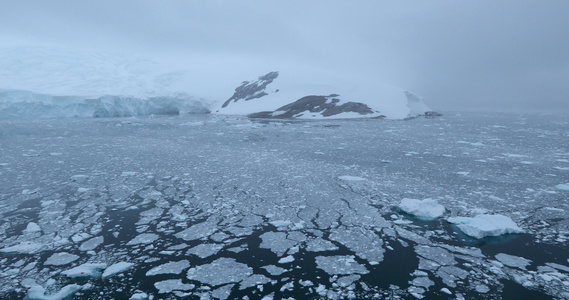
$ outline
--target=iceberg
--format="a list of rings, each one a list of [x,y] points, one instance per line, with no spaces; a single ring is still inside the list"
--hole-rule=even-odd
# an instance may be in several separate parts
[[[445,211],[445,207],[439,204],[438,204],[437,200],[431,199],[427,199],[421,200],[405,198],[401,200],[399,205],[399,209],[407,213],[423,219],[434,219],[442,216]]]
[[[474,238],[480,239],[486,237],[498,236],[508,234],[523,233],[524,231],[510,218],[506,216],[498,214],[492,215],[484,214],[482,215],[478,215],[474,217],[451,217],[447,219],[447,221],[456,225],[465,234]]]

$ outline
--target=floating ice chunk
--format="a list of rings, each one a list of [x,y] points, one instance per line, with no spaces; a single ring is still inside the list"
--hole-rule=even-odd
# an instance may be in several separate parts
[[[127,243],[126,245],[148,244],[152,243],[153,242],[159,238],[160,237],[156,234],[152,233],[144,233],[137,236]]]
[[[237,262],[231,258],[220,258],[209,264],[198,266],[187,271],[187,278],[190,280],[195,280],[209,285],[214,286],[230,283],[237,283],[253,274],[253,269],[244,264]]]
[[[366,274],[370,272],[363,266],[356,262],[353,256],[317,256],[316,261],[318,268],[323,270],[327,273],[331,275],[335,275]]]
[[[118,262],[106,268],[102,275],[103,280],[104,279],[110,277],[123,272],[127,270],[135,265],[134,263],[122,262]]]
[[[167,280],[161,281],[154,283],[155,288],[158,289],[160,294],[167,293],[171,293],[171,292],[176,290],[181,291],[186,291],[194,289],[195,285],[191,284],[186,284],[181,281],[181,279],[170,279],[172,280]]]
[[[12,253],[29,254],[33,254],[39,252],[43,247],[43,245],[41,244],[36,243],[32,242],[22,242],[22,243],[12,246],[1,249],[0,248],[0,252],[5,253]]]
[[[325,240],[321,238],[316,238],[312,240],[311,240],[306,243],[306,250],[312,252],[333,251],[338,249],[338,247],[331,242],[327,240]]]
[[[90,251],[95,249],[104,242],[104,237],[102,236],[98,236],[84,242],[83,242],[79,248],[79,250],[84,251]]]
[[[126,171],[127,172],[122,172],[121,175],[122,177],[135,176],[137,173],[138,175],[138,172]]]
[[[55,253],[48,258],[44,263],[44,265],[50,265],[59,266],[68,264],[80,258],[79,257],[79,256],[65,252],[61,252],[59,253]]]
[[[262,267],[264,269],[270,274],[274,276],[278,276],[287,271],[287,270],[273,265],[270,265]]]
[[[445,210],[444,206],[438,204],[437,200],[431,199],[426,199],[422,200],[405,198],[400,201],[399,207],[402,211],[420,218],[429,219],[434,219],[440,217],[444,214]]]
[[[567,184],[559,184],[555,186],[556,189],[564,191],[569,191],[569,183],[565,183]]]
[[[190,249],[186,252],[186,256],[192,254],[197,256],[201,258],[205,258],[215,254],[220,251],[223,247],[223,245],[215,244],[200,244]]]
[[[448,218],[448,222],[456,224],[461,231],[470,236],[478,239],[489,236],[497,236],[505,234],[518,233],[522,233],[524,232],[513,220],[506,216],[497,214],[491,215],[484,214],[482,215],[478,215],[472,218],[468,217],[454,217]]]
[[[171,262],[160,265],[153,268],[149,270],[146,274],[146,276],[152,276],[162,274],[179,274],[184,270],[190,267],[190,264],[188,260],[180,260],[182,261]]]
[[[98,264],[86,263],[88,264],[83,264],[71,269],[61,272],[61,274],[65,275],[70,278],[98,278],[102,276],[102,270],[106,268],[107,264],[102,263]]]
[[[148,294],[141,292],[140,293],[136,293],[132,295],[129,299],[130,300],[145,300],[149,299],[149,298]]]
[[[242,281],[239,288],[241,290],[247,289],[247,288],[259,285],[262,285],[271,282],[271,280],[263,275],[259,274],[253,274],[247,278]]]
[[[62,300],[70,297],[74,295],[77,291],[81,290],[82,286],[74,284],[68,285],[64,287],[59,291],[55,294],[45,295],[46,289],[38,285],[33,286],[29,289],[25,299],[32,300]]]
[[[91,235],[87,233],[81,232],[83,233],[79,233],[72,236],[71,238],[73,242],[78,243],[86,239],[91,237]]]
[[[41,232],[41,229],[38,224],[33,222],[29,222],[25,230],[24,229],[24,233],[30,233]]]
[[[294,257],[291,255],[284,257],[280,259],[279,259],[278,263],[280,264],[284,264],[289,263],[294,261]]]
[[[187,241],[195,240],[210,236],[217,231],[217,221],[214,217],[206,221],[192,226],[182,231],[175,234],[176,237],[183,239]]]
[[[259,247],[262,248],[269,249],[279,256],[281,256],[290,248],[298,244],[298,242],[287,239],[286,233],[282,232],[266,232],[259,237],[263,240],[262,241]]]
[[[366,180],[365,178],[354,176],[344,175],[337,177],[341,180],[348,181],[362,181]]]
[[[288,226],[293,222],[286,220],[277,220],[273,221],[270,221],[269,223],[276,227],[284,227]]]
[[[507,266],[514,267],[522,269],[524,269],[529,265],[530,265],[532,261],[528,259],[522,257],[514,256],[502,253],[498,253],[495,257],[502,263]]]

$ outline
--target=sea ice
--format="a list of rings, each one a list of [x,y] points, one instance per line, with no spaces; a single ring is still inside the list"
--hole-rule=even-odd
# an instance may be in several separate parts
[[[244,264],[237,262],[231,258],[220,258],[209,264],[198,266],[187,271],[187,279],[194,280],[214,286],[230,283],[235,283],[239,282],[253,274],[253,269]]]
[[[160,265],[153,268],[149,270],[146,274],[146,276],[152,276],[162,274],[179,274],[184,270],[190,267],[190,264],[188,260],[180,260],[182,261],[171,262]]]
[[[32,242],[22,242],[22,243],[12,246],[0,249],[0,252],[5,253],[14,253],[29,254],[33,254],[39,252],[44,246],[41,244],[36,243]]]
[[[62,300],[70,297],[74,295],[78,291],[83,287],[76,284],[71,284],[73,285],[68,285],[64,287],[55,294],[45,295],[46,289],[38,285],[33,286],[29,289],[25,299],[32,300]]]
[[[122,262],[118,262],[106,268],[102,275],[103,280],[104,279],[109,277],[123,272],[135,265],[134,263]]]
[[[80,258],[78,257],[80,256],[64,252],[60,252],[62,253],[55,253],[48,258],[44,263],[44,265],[50,265],[59,266],[68,264]]]
[[[434,219],[440,217],[444,214],[445,210],[444,206],[438,204],[437,200],[431,199],[426,199],[422,200],[405,198],[400,201],[399,208],[406,213],[411,214],[420,218],[429,219]]]
[[[158,293],[160,294],[167,293],[171,293],[171,292],[176,290],[185,291],[193,289],[196,286],[192,284],[186,284],[181,281],[181,279],[170,279],[172,280],[167,280],[156,282],[154,284],[155,288],[159,290]]]
[[[471,218],[469,217],[452,217],[448,218],[448,222],[456,224],[459,229],[467,235],[478,239],[490,236],[497,236],[505,234],[518,233],[522,233],[524,232],[513,220],[506,216],[498,214],[492,215],[483,214]]]
[[[186,256],[192,254],[197,256],[201,258],[205,258],[215,254],[220,251],[223,247],[223,245],[215,244],[200,244],[190,249],[186,252]]]
[[[29,222],[25,230],[24,229],[24,233],[30,233],[41,232],[41,229],[38,224],[33,222]]]
[[[502,253],[500,253],[495,256],[499,261],[505,265],[510,267],[514,267],[522,269],[524,269],[529,265],[531,264],[531,260],[522,257],[514,256]]]
[[[97,278],[102,276],[102,270],[106,268],[108,264],[100,263],[101,264],[86,263],[65,271],[61,272],[61,274],[65,275],[70,278]]]
[[[79,250],[84,251],[90,251],[95,249],[104,242],[104,237],[102,236],[98,236],[83,242],[79,248]]]
[[[327,273],[331,275],[341,275],[362,274],[366,274],[370,272],[363,266],[356,262],[353,256],[319,256],[315,258],[318,268],[323,270]]]
[[[559,184],[555,186],[556,189],[564,191],[569,191],[569,183],[565,183],[567,184]]]
[[[160,237],[156,234],[150,233],[144,233],[137,236],[127,243],[126,245],[148,244],[152,243],[153,242],[159,238]]]
[[[346,175],[345,175],[337,177],[341,180],[348,181],[362,181],[366,180],[365,178],[354,176]]]

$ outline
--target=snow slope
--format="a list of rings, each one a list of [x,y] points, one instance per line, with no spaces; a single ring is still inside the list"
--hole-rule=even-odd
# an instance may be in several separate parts
[[[383,117],[399,119],[422,115],[430,111],[421,98],[408,91],[376,82],[373,78],[368,78],[355,74],[344,74],[322,69],[315,70],[308,67],[283,63],[275,65],[281,72],[271,72],[252,82],[244,82],[237,89],[232,85],[260,68],[251,66],[241,70],[232,69],[229,62],[220,61],[214,66],[194,61],[179,59],[159,63],[155,58],[43,46],[14,46],[0,48],[0,119],[13,118],[92,117],[132,116],[152,114],[169,114],[186,112],[205,113],[212,106],[215,113],[256,117],[303,118],[366,118]]]
[[[421,98],[410,92],[399,88],[367,80],[359,80],[351,81],[342,76],[328,76],[324,79],[289,70],[285,73],[271,72],[259,77],[256,81],[246,81],[236,88],[234,95],[213,109],[216,113],[234,115],[248,115],[252,117],[269,118],[288,118],[292,117],[305,119],[322,118],[366,118],[385,117],[391,119],[400,119],[422,115],[431,110]]]

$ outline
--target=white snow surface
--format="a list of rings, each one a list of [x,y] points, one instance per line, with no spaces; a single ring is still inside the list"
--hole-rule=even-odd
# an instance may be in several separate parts
[[[319,76],[315,76],[305,73],[301,70],[287,70],[283,72],[279,72],[279,76],[265,88],[266,96],[245,101],[242,99],[236,102],[231,102],[226,107],[222,107],[223,102],[214,107],[213,111],[220,114],[235,115],[247,115],[258,112],[267,111],[275,111],[274,116],[284,113],[276,110],[303,97],[312,95],[325,96],[335,94],[340,101],[336,105],[341,105],[347,102],[357,102],[365,104],[376,113],[364,115],[356,113],[346,113],[325,117],[318,113],[305,112],[297,118],[311,119],[358,118],[368,118],[382,115],[390,119],[402,119],[417,116],[431,110],[419,96],[394,86],[389,85],[356,76],[347,77],[333,73]]]
[[[315,95],[326,96],[338,93],[339,105],[349,102],[357,102],[365,104],[376,112],[366,115],[350,112],[327,117],[306,111],[301,118],[355,118],[385,116],[392,119],[411,117],[431,111],[421,98],[408,91],[356,74],[344,74],[330,70],[296,66],[282,62],[267,67],[280,71],[280,76],[263,91],[269,95],[247,101],[239,101],[221,109],[221,104],[230,98],[235,88],[244,80],[251,79],[252,72],[260,72],[257,76],[269,71],[251,67],[237,71],[225,69],[212,72],[210,64],[185,66],[178,61],[168,63],[155,58],[120,53],[96,52],[88,50],[50,46],[6,45],[0,49],[0,118],[42,118],[65,117],[91,117],[99,107],[111,112],[111,116],[147,115],[174,108],[191,113],[204,113],[210,107],[219,114],[244,115],[262,111],[272,111],[306,96]],[[162,106],[145,101],[154,97],[175,99]],[[109,95],[117,98],[109,100],[103,97]]]
[[[448,218],[448,222],[456,224],[460,230],[469,236],[479,239],[492,236],[499,236],[505,234],[520,233],[524,232],[512,219],[506,216],[498,214],[493,215],[483,214],[472,217],[452,217]]]
[[[445,207],[439,204],[438,204],[437,200],[431,199],[426,199],[422,200],[405,198],[400,201],[399,207],[402,211],[420,218],[429,219],[434,219],[442,216],[445,211]]]

